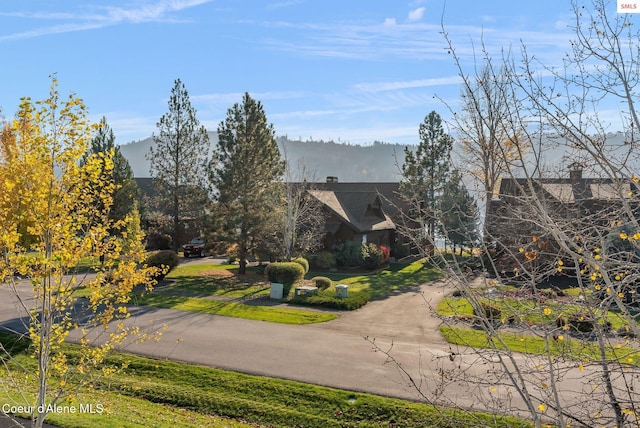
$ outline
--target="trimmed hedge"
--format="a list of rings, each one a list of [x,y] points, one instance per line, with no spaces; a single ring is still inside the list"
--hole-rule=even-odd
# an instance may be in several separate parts
[[[283,284],[283,296],[287,296],[293,284],[304,277],[304,268],[300,263],[292,262],[275,262],[269,264],[265,269],[265,274],[270,282],[281,283]]]
[[[331,279],[326,277],[320,276],[318,276],[311,279],[315,284],[315,286],[319,288],[320,290],[324,290],[330,287],[333,283]]]
[[[338,298],[335,294],[335,292],[325,291],[321,291],[315,294],[303,298],[297,297],[293,298],[292,302],[303,305],[312,306],[320,306],[333,309],[344,310],[355,310],[360,308],[369,302],[370,296],[368,292],[364,291],[350,292],[347,298]]]
[[[308,260],[302,257],[298,257],[291,260],[291,262],[297,263],[301,265],[303,267],[304,273],[305,274],[309,272],[309,264]]]
[[[146,265],[150,267],[157,267],[161,270],[155,275],[154,279],[158,281],[162,280],[165,276],[165,275],[178,266],[180,260],[177,254],[172,250],[160,250],[149,253],[146,260]]]

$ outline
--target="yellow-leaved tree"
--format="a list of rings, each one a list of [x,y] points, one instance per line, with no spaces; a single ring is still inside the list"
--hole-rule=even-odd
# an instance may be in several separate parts
[[[9,294],[18,302],[16,316],[23,319],[24,331],[15,331],[30,338],[29,352],[35,357],[33,365],[12,363],[12,349],[6,346],[0,347],[0,361],[4,363],[2,378],[12,404],[28,409],[34,427],[40,427],[51,408],[77,391],[78,386],[91,382],[95,375],[102,375],[113,370],[104,365],[105,356],[132,334],[142,334],[137,329],[126,324],[128,301],[135,286],[152,286],[155,268],[145,267],[142,236],[136,211],[116,223],[108,218],[115,186],[109,172],[113,169],[112,152],[93,154],[83,160],[96,127],[89,122],[83,101],[72,95],[64,99],[58,94],[57,81],[53,76],[49,98],[35,103],[28,98],[23,98],[14,119],[3,124],[0,141],[0,290],[5,300]],[[81,346],[71,349],[63,343],[73,329]]]

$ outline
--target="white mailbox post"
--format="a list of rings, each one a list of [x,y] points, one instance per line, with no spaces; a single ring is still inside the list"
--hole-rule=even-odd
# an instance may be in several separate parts
[[[283,284],[281,283],[271,283],[270,294],[270,298],[273,299],[278,300],[282,300],[283,298]]]
[[[339,284],[335,286],[336,292],[336,296],[339,298],[347,298],[348,296],[348,285],[343,284]]]

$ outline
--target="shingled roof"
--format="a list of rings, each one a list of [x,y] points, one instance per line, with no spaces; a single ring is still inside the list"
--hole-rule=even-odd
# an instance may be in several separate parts
[[[583,178],[580,173],[574,172],[570,178],[543,178],[535,179],[531,183],[538,194],[548,201],[554,201],[560,203],[571,203],[591,201],[610,201],[624,199],[630,199],[636,189],[629,180],[616,184],[611,179],[601,178]],[[519,195],[522,189],[527,193],[529,184],[526,178],[502,178],[498,198]]]
[[[389,229],[395,229],[395,224],[387,214],[382,210],[382,201],[380,197],[376,192],[370,191],[355,191],[321,190],[314,189],[309,191],[309,194],[318,200],[344,222],[348,224],[357,232],[364,232]]]
[[[321,202],[342,221],[350,226],[357,232],[363,232],[389,229],[395,229],[394,217],[398,212],[401,202],[398,182],[348,182],[329,181],[310,184],[309,193]],[[328,224],[328,229],[332,226]]]

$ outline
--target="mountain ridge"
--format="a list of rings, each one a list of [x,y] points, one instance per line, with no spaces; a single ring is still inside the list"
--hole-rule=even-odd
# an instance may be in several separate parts
[[[290,140],[285,135],[276,138],[280,147],[281,153],[293,167],[295,175],[295,166],[302,163],[312,175],[311,180],[322,181],[328,176],[337,177],[340,181],[351,182],[396,182],[400,180],[399,170],[396,164],[396,155],[400,164],[404,161],[404,151],[405,145],[379,142],[366,146],[337,143],[333,141],[312,141]],[[145,158],[153,144],[152,136],[144,139],[120,145],[120,151],[130,164],[135,178],[150,177],[150,162]],[[214,144],[217,144],[218,137],[216,132],[209,132],[210,146],[207,150],[209,155]]]

